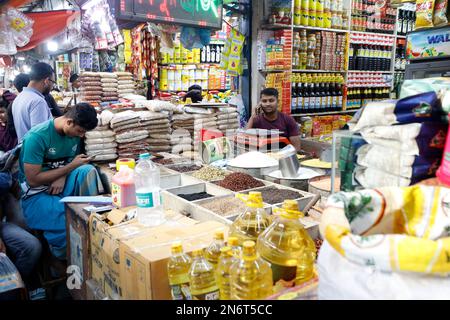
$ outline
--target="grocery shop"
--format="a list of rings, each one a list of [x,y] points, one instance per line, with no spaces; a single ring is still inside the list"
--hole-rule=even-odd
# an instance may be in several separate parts
[[[448,0],[253,0],[128,1],[110,0],[2,0],[0,10],[0,300],[345,300],[450,299],[445,283],[450,272],[448,240],[450,227],[450,140],[448,129],[450,106],[450,10]]]

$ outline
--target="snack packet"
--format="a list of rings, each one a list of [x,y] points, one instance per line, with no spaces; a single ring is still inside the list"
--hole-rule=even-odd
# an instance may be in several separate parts
[[[435,0],[417,0],[416,5],[416,11],[417,15],[416,20],[416,28],[433,27],[433,13],[435,2]]]
[[[447,12],[448,4],[448,0],[435,0],[434,16],[433,20],[434,26],[444,25],[448,23]]]

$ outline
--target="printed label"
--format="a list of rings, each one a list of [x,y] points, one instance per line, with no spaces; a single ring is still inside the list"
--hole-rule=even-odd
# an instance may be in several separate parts
[[[190,290],[189,283],[184,283],[180,284],[172,285],[170,286],[171,290],[172,298],[174,300],[192,300],[192,296]]]
[[[151,208],[157,206],[159,206],[161,202],[161,196],[159,191],[155,191],[157,192],[141,193],[136,193],[136,198],[137,206],[140,208]]]
[[[219,300],[219,290],[217,290],[209,293],[197,295],[192,295],[193,300]]]
[[[112,200],[114,205],[121,207],[121,187],[115,183],[112,183],[111,186]]]

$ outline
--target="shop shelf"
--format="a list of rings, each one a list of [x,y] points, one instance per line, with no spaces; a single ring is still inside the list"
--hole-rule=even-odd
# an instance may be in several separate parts
[[[362,70],[364,71],[356,70],[348,70],[349,73],[368,73],[385,74],[391,74],[394,72],[392,71],[370,71]]]
[[[334,70],[320,70],[302,69],[293,69],[292,72],[297,73],[345,73],[348,71],[342,70],[338,71]]]
[[[314,116],[329,115],[348,114],[355,113],[360,109],[354,109],[350,110],[335,111],[325,112],[312,113],[298,114],[292,114],[290,115],[294,117],[309,116]]]
[[[265,24],[261,26],[261,29],[270,30],[286,29],[290,29],[293,27],[289,24],[290,25],[280,24]]]
[[[345,29],[341,29],[323,28],[319,27],[303,26],[299,26],[295,25],[293,28],[295,29],[293,30],[299,30],[303,29],[307,30],[324,31],[340,33],[349,33],[349,30]]]
[[[381,33],[373,32],[369,32],[359,31],[351,30],[350,33],[356,33],[370,35],[374,35],[385,36],[395,38],[396,36],[397,35],[391,34]]]
[[[262,70],[258,70],[262,73],[272,73],[287,72],[291,72],[291,70],[289,69],[264,69]]]

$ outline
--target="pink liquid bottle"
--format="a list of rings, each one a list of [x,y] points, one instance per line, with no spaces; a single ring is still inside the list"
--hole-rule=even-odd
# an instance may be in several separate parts
[[[113,176],[111,188],[113,204],[119,208],[122,208],[136,205],[135,185],[133,176],[135,171],[126,166],[120,166],[118,172]]]

